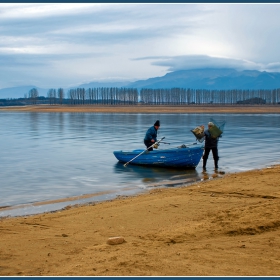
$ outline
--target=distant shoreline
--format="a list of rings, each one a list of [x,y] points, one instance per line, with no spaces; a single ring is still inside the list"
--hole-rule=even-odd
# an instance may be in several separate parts
[[[214,105],[174,105],[170,106],[164,105],[135,105],[137,106],[129,105],[82,105],[36,105],[20,106],[0,107],[0,111],[27,112],[40,112],[69,113],[71,112],[76,113],[158,113],[167,114],[171,113],[173,114],[180,113],[178,114],[197,113],[199,114],[203,113],[220,114],[218,113],[241,114],[276,114],[280,113],[280,105]]]

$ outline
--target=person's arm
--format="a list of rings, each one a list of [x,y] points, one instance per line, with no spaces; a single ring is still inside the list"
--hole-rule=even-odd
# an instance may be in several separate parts
[[[157,131],[154,126],[153,128],[152,126],[151,131],[151,138],[152,136],[151,142],[153,143],[157,141]]]
[[[157,131],[154,127],[154,142],[155,142],[159,141],[157,139]]]
[[[146,140],[151,141],[149,142],[154,142],[153,137],[153,128],[151,128],[153,127],[149,128],[146,134]]]
[[[152,131],[151,135],[152,133],[152,138],[151,142],[153,142],[153,143],[157,141],[157,132],[155,128],[156,127],[152,127]]]

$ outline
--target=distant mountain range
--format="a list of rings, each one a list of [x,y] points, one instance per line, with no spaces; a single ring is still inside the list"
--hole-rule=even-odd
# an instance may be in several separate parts
[[[194,70],[182,70],[169,73],[162,77],[151,78],[146,80],[138,81],[130,84],[131,87],[138,88],[171,88],[175,87],[197,89],[214,89],[218,90],[239,89],[269,89],[280,88],[280,73],[276,72],[272,73],[270,72],[250,71],[252,70],[239,71],[232,69],[198,69]]]
[[[250,70],[238,71],[234,69],[213,69],[207,68],[203,69],[183,70],[171,72],[161,77],[156,77],[145,80],[141,80],[133,82],[93,82],[80,85],[74,88],[86,88],[84,89],[102,87],[125,87],[136,88],[139,90],[143,88],[150,88],[154,89],[163,88],[175,88],[208,89],[224,90],[235,89],[271,89],[280,88],[280,72],[262,72],[254,70]],[[0,98],[17,98],[24,97],[24,95],[28,93],[31,88],[37,88],[40,96],[46,96],[48,89],[44,89],[33,86],[23,86],[21,87],[8,88],[0,89]],[[71,88],[64,88],[65,92]]]

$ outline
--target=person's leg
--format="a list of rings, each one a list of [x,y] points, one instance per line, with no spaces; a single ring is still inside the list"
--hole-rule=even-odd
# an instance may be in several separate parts
[[[144,144],[145,144],[148,149],[149,147],[148,151],[153,151],[153,147],[149,148],[150,146],[154,144],[155,143],[153,143],[149,141],[144,140]]]
[[[207,160],[209,155],[210,149],[209,148],[205,148],[204,150],[203,159],[203,169],[206,169]]]
[[[218,159],[219,161],[218,153],[218,149],[216,148],[212,148],[212,152],[215,166],[215,169],[218,169]]]

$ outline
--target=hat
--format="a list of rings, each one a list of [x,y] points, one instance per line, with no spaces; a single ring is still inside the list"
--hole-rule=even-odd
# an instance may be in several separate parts
[[[158,119],[154,124],[154,126],[160,126],[160,121]]]
[[[208,122],[208,126],[209,126],[213,127],[214,125],[214,123],[212,122]]]

